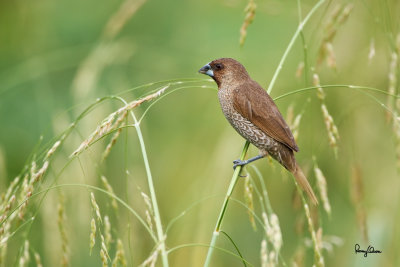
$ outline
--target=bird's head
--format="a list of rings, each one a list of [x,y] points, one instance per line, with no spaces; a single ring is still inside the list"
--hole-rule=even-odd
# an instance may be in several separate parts
[[[242,64],[235,60],[231,58],[221,58],[212,61],[202,67],[199,71],[199,73],[205,74],[209,76],[214,79],[217,84],[219,88],[225,84],[228,85],[230,83],[243,81],[249,78],[248,74],[246,70]]]

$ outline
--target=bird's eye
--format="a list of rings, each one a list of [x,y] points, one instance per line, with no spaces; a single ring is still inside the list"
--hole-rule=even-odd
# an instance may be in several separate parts
[[[215,66],[216,69],[218,70],[222,69],[223,66],[221,65],[223,64],[217,63]]]

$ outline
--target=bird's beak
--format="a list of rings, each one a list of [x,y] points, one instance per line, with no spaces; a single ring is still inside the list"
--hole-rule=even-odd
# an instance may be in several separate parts
[[[212,70],[210,65],[208,64],[206,64],[206,65],[202,67],[199,71],[199,73],[205,74],[211,77],[215,76],[214,75],[213,70]]]

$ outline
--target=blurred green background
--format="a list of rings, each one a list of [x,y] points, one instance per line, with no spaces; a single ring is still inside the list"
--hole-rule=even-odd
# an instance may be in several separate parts
[[[296,1],[257,1],[256,16],[247,31],[247,38],[243,48],[239,44],[239,30],[244,20],[247,0],[202,1],[185,0],[79,1],[19,0],[0,2],[0,170],[0,193],[5,192],[9,184],[31,160],[36,151],[50,147],[87,106],[98,98],[115,94],[140,85],[165,80],[192,78],[200,80],[197,88],[179,90],[157,102],[148,112],[141,123],[164,227],[181,212],[199,201],[196,205],[174,224],[168,234],[166,243],[169,248],[188,243],[208,243],[232,174],[232,161],[239,157],[244,141],[226,122],[220,109],[215,90],[205,89],[201,85],[216,86],[196,71],[206,63],[219,57],[232,57],[242,62],[252,77],[264,87],[268,85],[289,42],[298,26],[298,7]],[[295,115],[303,112],[299,133],[297,158],[314,186],[313,156],[326,177],[332,213],[330,219],[320,208],[313,211],[322,218],[323,236],[338,236],[342,242],[324,255],[327,266],[399,266],[400,234],[400,182],[396,165],[396,153],[400,144],[380,102],[386,104],[388,99],[386,95],[347,88],[326,89],[326,104],[339,130],[338,155],[337,159],[331,148],[316,92],[310,91],[280,99],[277,104],[285,117],[291,104]],[[304,28],[304,35],[307,46],[308,68],[318,72],[322,84],[362,85],[387,91],[392,53],[399,53],[398,43],[400,6],[398,1],[326,1]],[[123,131],[109,158],[104,162],[100,161],[101,154],[108,142],[107,138],[97,143],[65,167],[70,155],[107,115],[121,106],[118,102],[110,100],[103,103],[83,119],[62,145],[52,161],[42,189],[52,184],[82,183],[101,186],[100,173],[106,176],[117,195],[124,199],[144,217],[146,208],[139,191],[147,192],[146,177],[136,132],[132,127]],[[59,193],[65,196],[70,266],[99,266],[98,243],[89,256],[89,234],[92,215],[88,189],[66,186],[50,192],[42,202],[31,201],[29,211],[32,215],[38,213],[33,223],[19,230],[10,240],[4,267],[16,264],[25,240],[29,239],[32,250],[41,255],[44,266],[59,266],[61,257],[61,240],[57,225],[57,206]],[[296,233],[296,218],[304,212],[293,208],[294,185],[291,178],[279,166],[264,159],[254,163],[264,175],[272,205],[280,220],[283,239],[282,256],[289,267],[299,247],[305,247],[304,266],[312,266],[313,250],[305,245],[304,235],[310,237],[305,227],[303,235]],[[121,206],[118,215],[113,214],[107,197],[96,193],[103,214],[110,214],[114,238],[122,238],[129,266],[137,266],[149,256],[154,244],[134,217]],[[261,227],[255,232],[252,228],[245,208],[231,201],[222,227],[235,241],[245,258],[255,266],[260,266]],[[312,86],[310,70],[307,83],[303,75],[296,77],[295,73],[304,56],[303,44],[298,38],[270,95],[276,97],[293,90]],[[353,8],[347,20],[339,26],[332,42],[337,66],[335,70],[324,63],[317,65],[319,50],[326,34],[325,28],[336,7],[352,3]],[[357,209],[351,199],[352,168],[359,168],[364,186],[364,197],[361,204],[366,208],[369,242],[364,241],[357,218]],[[207,250],[205,246],[189,246],[169,254],[170,266],[202,266]],[[212,266],[242,266],[241,260],[216,250]],[[370,244],[384,252],[364,257],[353,252],[356,242],[364,249]],[[142,97],[157,85],[121,95],[128,101]],[[304,17],[317,1],[305,0],[299,2]],[[234,194],[236,199],[243,199],[243,182],[239,181]],[[221,236],[217,245],[233,251],[232,244]],[[134,110],[139,117],[145,109],[145,105]],[[256,156],[257,150],[252,146],[248,156]],[[399,61],[395,65],[395,77],[399,77]],[[36,266],[32,257],[29,266]]]

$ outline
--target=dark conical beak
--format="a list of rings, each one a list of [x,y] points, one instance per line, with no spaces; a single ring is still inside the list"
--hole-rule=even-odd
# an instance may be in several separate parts
[[[210,65],[208,64],[207,64],[201,68],[198,72],[204,74],[209,75],[207,76],[213,77],[214,75],[213,70],[212,70]]]

